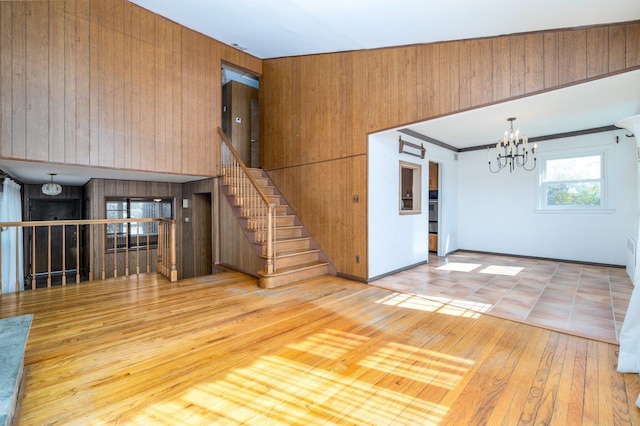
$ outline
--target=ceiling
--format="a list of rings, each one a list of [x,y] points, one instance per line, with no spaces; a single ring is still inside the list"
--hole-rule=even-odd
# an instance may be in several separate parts
[[[488,0],[481,2],[474,0],[427,1],[423,0],[329,0],[319,1],[297,0],[237,0],[233,1],[196,0],[166,1],[148,0],[128,0],[134,3],[229,45],[237,44],[246,47],[246,52],[262,59],[278,57],[363,49],[500,35],[513,33],[640,20],[640,0],[538,0],[534,1]],[[529,136],[533,137],[610,125],[621,119],[640,113],[640,70],[623,74],[538,95],[401,127],[436,139],[459,149],[494,143],[506,128],[508,117],[518,117],[514,125]],[[64,185],[82,185],[92,178],[104,178],[183,183],[204,177],[164,174],[0,160],[0,169],[25,183],[39,184],[49,180],[49,173],[57,173],[55,181]]]
[[[161,1],[155,0],[128,0],[133,3],[229,45],[237,44],[246,48],[246,52],[263,59],[278,57],[353,50],[482,37],[533,31],[629,21],[640,19],[640,2],[636,0],[516,0],[439,0],[323,0],[319,1],[301,0],[237,0],[231,1],[199,0]]]

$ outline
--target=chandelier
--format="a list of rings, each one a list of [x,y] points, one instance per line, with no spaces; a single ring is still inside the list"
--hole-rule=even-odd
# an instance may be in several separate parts
[[[50,196],[54,196],[59,195],[62,191],[62,186],[59,184],[53,182],[53,177],[57,174],[53,173],[48,173],[51,177],[51,181],[48,183],[43,184],[41,189],[43,194]]]
[[[496,145],[494,156],[497,164],[497,169],[492,168],[492,158],[491,149],[487,146],[487,150],[489,161],[489,170],[493,173],[497,173],[501,170],[508,167],[511,173],[516,166],[521,167],[525,170],[532,171],[536,165],[536,160],[537,144],[534,144],[529,152],[528,140],[524,133],[521,139],[519,136],[519,130],[514,130],[513,123],[516,119],[515,116],[507,119],[510,123],[510,129],[505,131],[502,139],[499,139]],[[532,165],[528,165],[532,162],[529,161],[531,156],[533,157]]]

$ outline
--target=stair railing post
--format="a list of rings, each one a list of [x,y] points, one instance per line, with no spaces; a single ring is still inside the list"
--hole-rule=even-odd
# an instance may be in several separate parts
[[[171,229],[170,234],[170,281],[173,282],[177,281],[177,277],[176,258],[177,258],[176,251],[176,221],[172,220],[170,224]]]
[[[273,204],[269,204],[267,214],[266,244],[267,250],[267,258],[265,267],[268,275],[276,271],[276,267],[273,254],[274,249],[273,238],[273,228],[274,222],[273,213],[275,212],[275,208]]]

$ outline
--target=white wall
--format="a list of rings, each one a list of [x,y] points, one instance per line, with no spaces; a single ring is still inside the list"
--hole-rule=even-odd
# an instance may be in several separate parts
[[[426,143],[427,157],[423,159],[398,152],[398,140],[401,133],[389,132],[369,136],[368,178],[368,278],[373,278],[428,260],[428,161],[440,162],[441,174],[441,242],[442,252],[457,250],[457,215],[455,211],[457,200],[455,187],[457,180],[457,163],[452,152]],[[422,165],[422,214],[399,215],[399,160]],[[423,142],[403,134],[402,139],[419,145]]]
[[[607,176],[606,187],[610,202],[610,210],[605,212],[543,213],[537,210],[537,183],[539,167],[531,173],[517,168],[511,175],[506,169],[496,174],[489,173],[487,154],[485,150],[460,153],[458,194],[459,206],[459,247],[463,249],[590,262],[623,265],[627,263],[627,238],[633,236],[637,202],[636,151],[634,139],[624,137],[625,131],[616,131],[548,141],[539,143],[540,158],[548,153],[580,153],[590,149],[605,150]],[[620,143],[616,144],[615,135],[620,137]]]

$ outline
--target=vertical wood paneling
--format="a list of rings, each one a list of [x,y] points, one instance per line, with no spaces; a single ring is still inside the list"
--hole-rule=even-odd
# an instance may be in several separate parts
[[[492,77],[493,73],[492,66],[492,39],[480,39],[469,42],[470,48],[470,105],[472,106],[490,103],[493,99]]]
[[[80,164],[85,165],[90,164],[90,145],[91,136],[90,121],[91,117],[90,110],[91,103],[90,76],[91,66],[90,53],[90,0],[76,0],[76,27],[77,43],[76,50],[66,54],[76,56],[75,62],[76,70],[76,86],[75,99],[76,103],[75,112],[76,140],[76,161],[70,164]],[[67,22],[74,17],[67,15]],[[72,149],[66,149],[65,152],[72,152]],[[68,143],[74,143],[70,139]],[[74,119],[71,117],[72,124]]]
[[[98,165],[105,167],[115,167],[115,162],[115,82],[115,47],[114,42],[115,38],[113,28],[115,22],[114,11],[116,2],[104,1],[97,1],[93,6],[98,6],[98,10],[100,26],[98,30],[99,52],[99,89],[98,140]]]
[[[608,68],[610,72],[612,72],[624,69],[625,65],[626,46],[625,33],[625,27],[617,25],[619,26],[608,26]]]
[[[460,43],[444,43],[439,45],[439,80],[432,83],[438,85],[440,94],[439,107],[438,111],[434,116],[439,114],[448,113],[460,109],[460,99],[459,95],[460,91]]]
[[[534,34],[529,34],[524,36],[525,63],[524,78],[524,83],[525,93],[530,93],[542,90],[544,89],[544,38],[543,34],[538,33]]]
[[[49,8],[48,27],[48,56],[49,60],[48,75],[48,102],[49,108],[48,121],[48,147],[47,160],[57,162],[65,162],[65,79],[66,75],[65,62],[65,19],[64,2],[53,1],[48,3]]]
[[[155,159],[154,170],[166,170],[166,129],[167,125],[166,100],[167,89],[166,74],[166,38],[165,19],[155,15],[155,47],[154,51],[155,55],[154,103],[155,111],[154,118],[155,126],[154,149]]]
[[[123,120],[122,137],[122,147],[120,153],[117,157],[116,162],[122,168],[131,168],[132,126],[133,126],[132,105],[133,100],[132,96],[133,64],[133,59],[132,55],[133,47],[133,37],[123,37],[123,50],[122,54],[123,60],[123,84],[122,107]],[[122,26],[123,34],[132,34],[132,16],[133,7],[131,3],[125,3],[123,12],[124,14]]]
[[[113,9],[113,40],[114,50],[113,54],[114,62],[114,72],[113,76],[114,92],[114,119],[113,123],[114,143],[113,151],[114,159],[112,167],[120,168],[124,168],[125,132],[126,127],[125,112],[125,103],[126,99],[125,86],[127,80],[125,64],[125,38],[124,34],[125,16],[125,3],[119,2],[114,2]]]
[[[3,118],[0,124],[0,154],[6,158],[174,173],[209,175],[214,173],[218,155],[218,140],[214,137],[216,128],[220,125],[220,62],[222,58],[258,74],[262,69],[262,61],[165,19],[124,0],[57,0],[48,1],[2,2],[0,10],[0,37],[2,41],[0,79]],[[190,34],[191,44],[183,43],[182,32]]]
[[[89,165],[100,166],[100,149],[99,145],[100,141],[100,121],[101,101],[100,97],[101,89],[101,70],[100,57],[102,53],[100,47],[100,27],[99,2],[96,0],[89,0],[88,10],[89,14],[89,47],[88,58],[90,63],[89,74],[89,136]]]
[[[587,56],[586,73],[587,77],[591,77],[604,74],[604,73],[608,72],[608,49],[609,45],[608,34],[608,27],[599,27],[595,28],[586,29]]]
[[[25,67],[26,73],[26,153],[27,158],[34,160],[46,160],[49,152],[48,139],[49,100],[48,95],[49,88],[48,81],[49,74],[48,35],[48,22],[49,16],[48,1],[44,6],[40,3],[32,2],[26,2],[26,63]]]
[[[134,169],[141,169],[141,152],[143,125],[142,122],[142,86],[143,82],[142,63],[141,10],[135,6],[131,10],[131,55],[130,59],[131,63],[131,142],[125,153],[127,157],[125,164]]]
[[[511,66],[510,84],[511,92],[511,97],[519,96],[525,93],[525,49],[524,36],[520,35],[510,36],[511,42],[510,46]]]
[[[471,105],[471,41],[463,41],[459,43],[459,91],[458,95],[460,109],[468,109]]]
[[[63,3],[64,21],[64,70],[63,77],[64,81],[63,92],[64,105],[62,122],[64,126],[64,130],[63,139],[61,140],[63,156],[63,162],[74,164],[77,160],[77,147],[78,145],[76,123],[77,119],[76,112],[77,102],[76,98],[78,94],[77,89],[77,56],[75,53],[78,48],[78,41],[79,35],[77,29],[78,20],[72,18],[77,14],[77,0],[69,0]],[[54,97],[49,101],[54,105],[60,97]]]
[[[416,65],[416,79],[417,79],[415,91],[419,97],[417,101],[418,107],[416,113],[417,116],[430,116],[436,114],[439,109],[440,89],[441,85],[433,83],[440,80],[440,58],[439,54],[440,44],[431,44],[416,47],[417,56]]]
[[[586,30],[577,30],[563,31],[559,33],[560,40],[559,45],[559,84],[566,84],[586,78]]]
[[[13,100],[13,33],[12,29],[13,25],[12,15],[13,2],[0,2],[0,47],[0,70],[8,70],[4,72],[0,72],[0,112],[2,119],[0,119],[0,155],[8,157],[12,156],[13,120],[13,114],[12,107],[14,103]]]
[[[493,48],[492,57],[493,61],[492,65],[493,93],[493,100],[497,101],[509,98],[511,93],[510,79],[511,71],[511,54],[505,54],[505,52],[510,52],[510,45],[511,39],[508,37],[497,37],[493,39]]]
[[[640,65],[640,23],[637,22],[635,23],[625,25],[626,35],[626,67],[628,68]]]
[[[547,89],[557,86],[559,83],[559,38],[558,32],[551,32],[547,33],[544,33],[544,87]]]
[[[171,131],[171,142],[168,146],[167,158],[172,166],[168,169],[177,174],[182,170],[182,153],[183,149],[182,128],[182,104],[181,100],[182,96],[182,77],[181,58],[180,53],[182,32],[179,25],[171,25],[172,31],[171,72],[171,84],[172,88],[171,109],[172,124]],[[184,149],[187,149],[186,144]]]
[[[141,169],[146,170],[152,170],[155,163],[155,157],[156,153],[154,149],[155,129],[155,75],[156,71],[155,62],[155,49],[153,44],[155,37],[155,19],[152,14],[142,13],[140,23],[140,33],[141,37],[140,48],[140,59],[141,73],[140,71],[141,103],[140,109],[141,115],[140,147],[139,156],[139,164]]]

